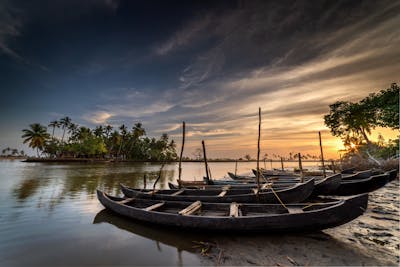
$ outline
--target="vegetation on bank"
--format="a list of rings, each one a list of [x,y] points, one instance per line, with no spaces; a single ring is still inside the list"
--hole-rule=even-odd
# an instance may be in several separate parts
[[[3,158],[17,158],[26,157],[26,155],[24,151],[23,150],[19,150],[15,148],[12,148],[8,147],[1,150],[1,154],[0,157]]]
[[[38,123],[31,124],[29,129],[23,129],[23,134],[24,142],[37,151],[37,156],[44,155],[51,159],[68,158],[92,158],[107,159],[130,160],[167,161],[175,160],[177,157],[174,140],[170,141],[168,135],[164,134],[158,139],[146,136],[146,132],[141,123],[136,123],[130,131],[124,124],[116,129],[110,125],[103,126],[101,125],[93,129],[78,125],[72,122],[68,116],[59,120],[52,121],[48,126],[49,128]],[[56,137],[55,133],[56,129],[61,129],[60,137]]]
[[[366,161],[375,165],[381,166],[390,161],[399,157],[399,137],[393,140],[386,141],[380,133],[377,141],[370,141],[367,134],[371,134],[371,130],[379,126],[399,131],[399,86],[394,82],[389,88],[382,90],[378,93],[373,93],[356,103],[340,101],[330,105],[330,113],[324,116],[325,125],[329,127],[333,135],[341,138],[346,148],[343,160],[354,164]]]

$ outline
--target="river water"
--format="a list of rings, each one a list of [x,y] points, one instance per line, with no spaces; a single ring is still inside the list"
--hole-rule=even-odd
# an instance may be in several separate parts
[[[291,265],[295,264],[320,265],[360,265],[364,264],[383,265],[398,264],[399,242],[399,201],[398,180],[371,194],[368,211],[360,218],[343,226],[317,233],[275,236],[273,233],[253,236],[233,235],[209,235],[177,230],[164,229],[160,226],[151,226],[121,218],[103,209],[96,197],[97,188],[116,195],[120,195],[119,182],[134,187],[144,187],[143,176],[147,173],[146,187],[152,186],[161,165],[146,163],[90,164],[26,163],[16,160],[0,160],[0,266],[66,266],[109,265],[153,265],[172,266],[195,265]],[[201,180],[204,173],[204,165],[200,163],[183,163],[183,176],[185,180]],[[168,181],[175,182],[178,175],[178,164],[169,164],[164,167],[158,188],[167,188]],[[235,168],[235,163],[210,163],[213,177],[222,177]],[[250,172],[256,163],[239,163],[238,173]],[[305,167],[315,167],[315,163],[304,163]],[[294,167],[296,163],[287,163],[288,167]],[[273,167],[280,167],[280,163],[273,163]],[[266,168],[272,167],[267,163]]]

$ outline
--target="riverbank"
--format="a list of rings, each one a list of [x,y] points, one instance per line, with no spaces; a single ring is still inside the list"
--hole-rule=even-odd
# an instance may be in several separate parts
[[[91,158],[39,158],[27,157],[29,158],[24,157],[25,161],[23,162],[80,162],[84,163],[86,162],[90,163],[97,162],[109,163],[126,162],[137,162],[141,163],[145,162],[156,163],[163,163],[163,161],[138,160],[125,160],[113,159]],[[208,159],[207,162],[233,162],[233,163],[237,161],[239,163],[256,162],[256,160],[248,160],[250,161],[245,160],[223,159]],[[205,162],[202,160],[186,159],[181,162]],[[302,160],[302,162],[313,162],[317,163],[321,161],[311,160]],[[273,162],[282,162],[279,160],[267,160],[268,163]],[[296,160],[286,160],[283,162],[299,162]],[[177,160],[173,161],[167,161],[166,163],[180,162]]]
[[[234,235],[202,240],[203,244],[211,244],[210,249],[202,258],[204,265],[242,266],[244,265],[261,266],[341,266],[399,266],[400,237],[399,224],[399,181],[395,180],[384,187],[370,194],[368,209],[361,217],[345,225],[315,233],[290,235]]]

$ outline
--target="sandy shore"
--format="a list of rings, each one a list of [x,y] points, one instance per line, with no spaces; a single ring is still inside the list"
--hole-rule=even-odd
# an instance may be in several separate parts
[[[398,266],[400,245],[399,238],[399,182],[396,180],[383,188],[371,194],[367,212],[359,218],[345,225],[315,233],[288,235],[248,235],[212,236],[202,241],[212,244],[209,251],[203,254],[202,258],[204,265],[243,266],[253,265],[274,266],[366,266]]]

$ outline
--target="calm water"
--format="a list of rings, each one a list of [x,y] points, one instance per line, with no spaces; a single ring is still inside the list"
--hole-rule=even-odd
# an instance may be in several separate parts
[[[95,195],[97,187],[110,193],[119,194],[119,182],[135,187],[143,187],[143,175],[148,173],[147,186],[152,185],[160,168],[159,164],[124,164],[62,164],[24,163],[19,161],[3,160],[0,164],[0,266],[20,265],[18,266],[92,265],[204,265],[204,257],[200,256],[192,241],[202,240],[203,235],[164,229],[133,222],[107,212],[98,202]],[[183,176],[187,180],[195,179],[200,180],[204,172],[204,164],[194,163],[183,163]],[[157,187],[166,188],[168,181],[177,181],[177,164],[165,165],[161,181]],[[223,177],[227,172],[234,169],[235,163],[210,163],[213,177]],[[398,250],[398,229],[394,229],[390,236],[385,237],[391,250]],[[385,203],[392,206],[393,217],[387,221],[385,227],[392,227],[398,223],[398,204]],[[238,173],[249,172],[255,163],[239,163]],[[396,185],[393,190],[394,198],[398,201]],[[379,221],[379,204],[375,204],[377,212],[376,216]],[[351,237],[358,242],[363,234],[360,230],[359,237]],[[274,163],[274,167],[280,167],[280,163]],[[368,245],[374,246],[374,242]],[[266,168],[270,167],[268,162]]]

